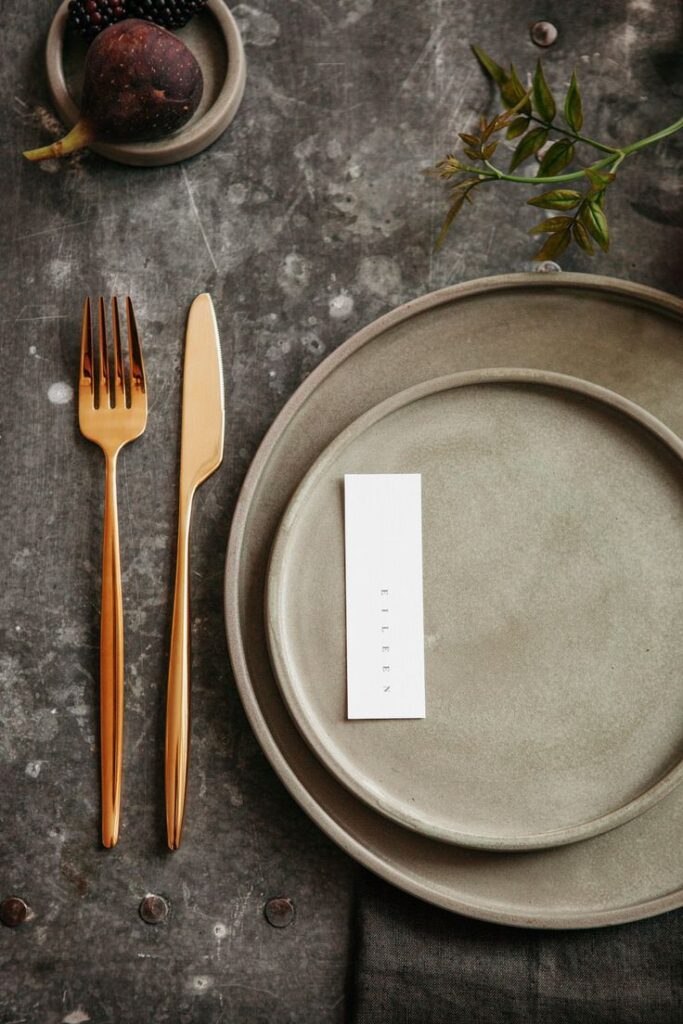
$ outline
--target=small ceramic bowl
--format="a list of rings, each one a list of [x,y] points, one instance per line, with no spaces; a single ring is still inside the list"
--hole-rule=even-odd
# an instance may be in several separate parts
[[[174,163],[192,156],[211,145],[225,130],[236,114],[244,92],[246,77],[246,62],[243,45],[237,24],[223,0],[208,0],[207,8],[176,33],[194,53],[203,73],[204,89],[200,104],[192,119],[178,132],[161,140],[126,144],[93,143],[90,148],[99,154],[117,162],[141,166],[156,166]],[[51,23],[46,45],[46,59],[48,83],[54,104],[60,118],[69,129],[79,118],[78,102],[81,94],[86,44],[67,28],[68,0],[64,0]]]

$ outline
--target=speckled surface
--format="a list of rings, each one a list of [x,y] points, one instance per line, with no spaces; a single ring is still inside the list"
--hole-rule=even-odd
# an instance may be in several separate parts
[[[490,101],[490,91],[467,50],[470,40],[530,68],[539,51],[529,42],[528,24],[541,17],[556,21],[561,35],[546,57],[550,82],[565,83],[575,62],[586,92],[587,125],[608,141],[633,139],[675,119],[681,110],[680,9],[672,0],[571,4],[518,2],[465,4],[314,0],[236,5],[250,63],[247,93],[236,121],[213,147],[186,164],[149,171],[120,167],[86,153],[61,164],[27,165],[19,151],[56,137],[42,69],[43,41],[54,7],[7,0],[2,11],[6,59],[0,66],[3,97],[2,222],[2,400],[0,404],[1,658],[0,782],[3,791],[0,896],[22,895],[34,915],[18,929],[0,929],[0,954],[4,967],[0,1022],[230,1022],[342,1020],[353,866],[294,805],[261,754],[234,694],[226,655],[221,606],[223,559],[230,515],[244,472],[268,424],[302,378],[352,331],[397,303],[450,282],[527,267],[532,250],[523,230],[536,219],[521,203],[508,215],[501,187],[436,257],[430,246],[444,207],[441,194],[418,171],[451,147],[453,132]],[[96,694],[101,475],[100,454],[78,435],[71,387],[76,377],[79,308],[84,293],[131,293],[138,311],[150,381],[150,420],[146,436],[122,454],[120,504],[128,650],[125,801],[121,845],[111,853],[99,849]],[[194,535],[194,741],[186,841],[178,855],[164,853],[162,786],[163,706],[174,536],[182,329],[190,299],[202,289],[212,292],[221,329],[228,401],[225,463],[199,495]],[[626,165],[621,186],[608,203],[614,220],[612,253],[598,261],[567,254],[563,268],[601,272],[679,291],[680,211],[675,191],[681,149],[675,140]],[[262,914],[267,897],[291,896],[298,912],[291,927],[273,930]],[[141,922],[137,904],[151,890],[169,898],[172,916],[158,927]]]

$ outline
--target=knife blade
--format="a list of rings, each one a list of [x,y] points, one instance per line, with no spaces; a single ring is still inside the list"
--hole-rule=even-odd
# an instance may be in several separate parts
[[[197,487],[219,467],[223,456],[224,432],[224,390],[218,330],[211,296],[204,292],[195,298],[190,308],[186,331],[183,376],[178,530],[176,568],[167,697],[165,771],[167,836],[169,849],[177,849],[181,842],[185,811],[190,742],[190,655],[189,568],[190,528],[193,500]]]

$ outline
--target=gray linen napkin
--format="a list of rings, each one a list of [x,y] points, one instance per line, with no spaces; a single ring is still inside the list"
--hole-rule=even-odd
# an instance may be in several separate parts
[[[359,877],[355,913],[350,986],[350,1021],[354,1024],[540,1024],[683,1024],[683,912],[673,912],[648,920],[615,927],[574,931],[545,931],[513,928],[476,921],[432,907],[365,872]]]

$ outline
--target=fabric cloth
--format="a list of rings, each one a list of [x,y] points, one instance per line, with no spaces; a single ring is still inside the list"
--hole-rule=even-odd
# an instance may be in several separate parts
[[[350,1021],[354,1024],[537,1024],[683,1024],[683,912],[677,911],[628,925],[577,931],[546,931],[514,928],[480,922],[429,906],[365,872],[359,878],[353,928],[352,971],[350,990]]]

